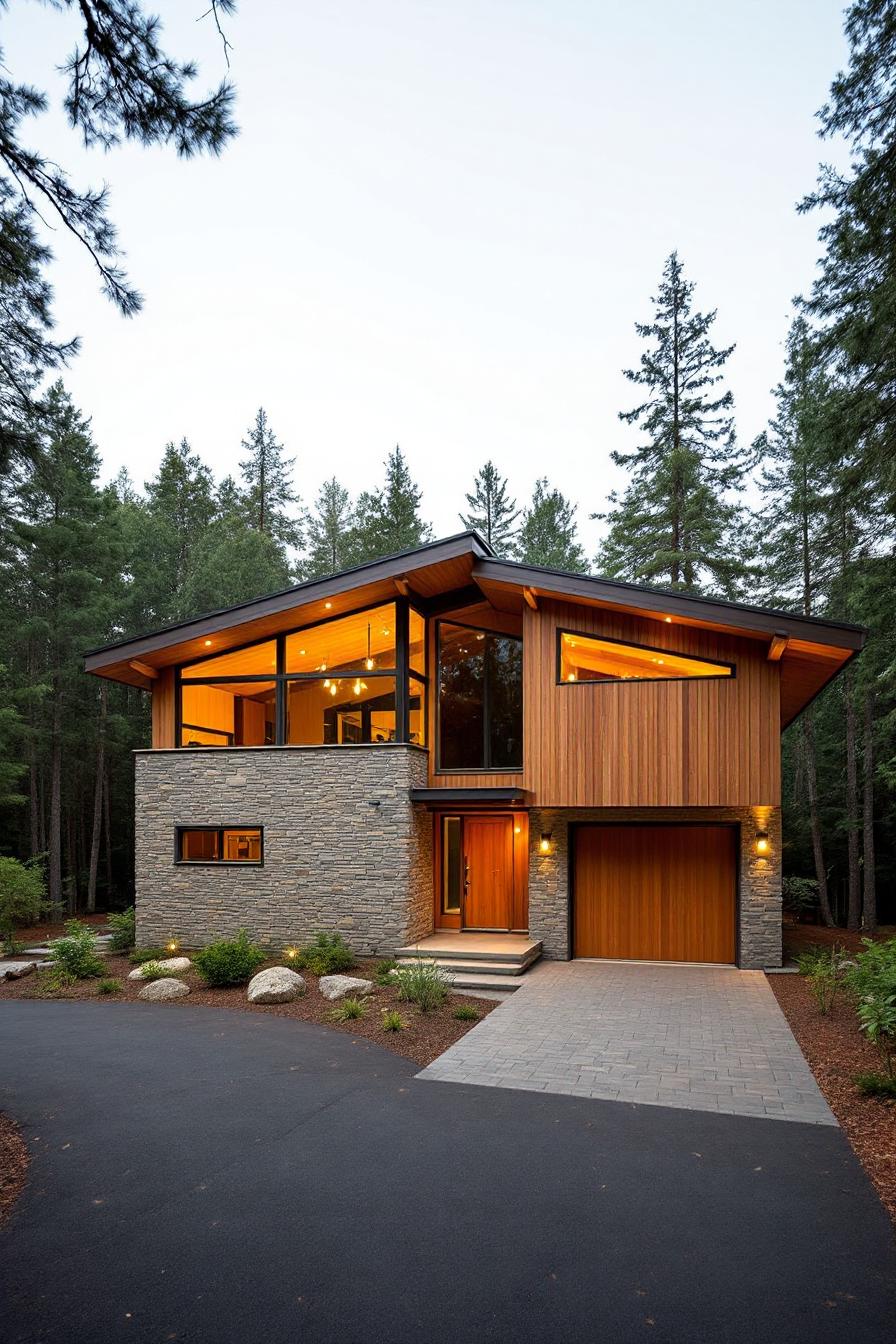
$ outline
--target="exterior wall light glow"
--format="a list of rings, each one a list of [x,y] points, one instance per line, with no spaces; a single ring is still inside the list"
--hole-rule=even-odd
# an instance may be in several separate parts
[[[172,939],[167,942],[166,947],[168,951],[173,953],[177,951],[179,947],[179,943],[176,939]]]
[[[542,854],[549,854],[552,850],[552,832],[545,832],[541,834],[539,849]]]
[[[758,854],[763,855],[768,854],[770,846],[768,831],[757,831],[756,836],[755,847]]]

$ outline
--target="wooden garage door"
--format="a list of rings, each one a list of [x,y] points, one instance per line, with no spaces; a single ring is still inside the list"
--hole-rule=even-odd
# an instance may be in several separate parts
[[[579,957],[730,963],[735,960],[735,828],[709,825],[621,826],[579,826],[574,833],[574,954]]]

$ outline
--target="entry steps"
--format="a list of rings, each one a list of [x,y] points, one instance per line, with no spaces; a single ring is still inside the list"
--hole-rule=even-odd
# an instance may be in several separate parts
[[[518,988],[526,971],[541,955],[543,942],[529,939],[526,935],[453,932],[441,932],[422,939],[417,944],[398,949],[394,955],[399,964],[412,962],[418,959],[432,961],[453,977],[453,987],[457,989],[512,991]]]

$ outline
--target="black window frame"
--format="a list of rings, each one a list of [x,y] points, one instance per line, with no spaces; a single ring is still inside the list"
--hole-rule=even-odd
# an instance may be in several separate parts
[[[182,722],[182,685],[225,685],[229,683],[275,683],[274,743],[235,748],[255,751],[267,747],[301,746],[307,744],[291,744],[286,741],[287,719],[287,683],[295,681],[322,681],[328,678],[328,673],[286,673],[285,668],[287,639],[297,634],[388,605],[394,605],[396,654],[394,667],[363,671],[364,679],[378,677],[395,679],[396,738],[393,744],[372,743],[363,745],[418,745],[410,741],[410,678],[414,679],[422,689],[424,712],[428,697],[429,675],[410,668],[409,645],[409,614],[411,607],[424,622],[424,651],[427,646],[427,615],[413,599],[396,596],[314,620],[267,637],[258,638],[221,650],[220,654],[230,654],[259,645],[275,643],[276,665],[274,673],[189,677],[189,669],[220,655],[208,652],[175,667],[175,750],[218,750],[234,747],[233,743],[218,745],[205,744],[192,748],[182,742],[183,729],[192,727],[198,731],[213,731]],[[328,747],[348,744],[324,744]]]
[[[206,867],[256,868],[264,866],[264,852],[265,848],[264,825],[255,823],[196,824],[176,824],[174,838],[174,866],[197,867]],[[259,833],[260,856],[258,860],[196,859],[185,859],[181,857],[182,849],[181,838],[184,833],[197,831],[216,833],[221,837],[220,847],[223,854],[223,834],[228,831],[255,831]]]
[[[522,773],[524,766],[524,719],[522,699],[523,678],[521,666],[520,749],[520,764],[512,766],[497,766],[489,763],[476,767],[446,767],[441,764],[441,703],[442,667],[441,628],[445,625],[496,638],[514,640],[523,650],[523,636],[483,626],[468,625],[464,621],[448,617],[435,621],[435,741],[434,746],[436,766],[435,773],[439,775],[485,775]],[[483,693],[483,759],[488,761],[490,754],[491,726],[489,684],[489,673],[490,661],[487,655],[484,660]]]
[[[680,682],[685,681],[735,681],[737,674],[737,663],[634,641],[621,640],[613,637],[561,627],[556,628],[555,685],[571,687],[593,685],[624,685]],[[630,678],[592,677],[571,681],[561,676],[562,656],[562,639],[565,634],[583,640],[593,640],[625,648],[638,649],[645,652],[663,654],[679,658],[690,659],[729,670],[715,674],[698,674],[690,676],[634,676]]]

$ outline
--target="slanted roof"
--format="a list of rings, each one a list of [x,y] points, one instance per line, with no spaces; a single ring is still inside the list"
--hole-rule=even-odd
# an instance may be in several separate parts
[[[540,597],[561,600],[709,629],[766,643],[769,657],[781,661],[781,724],[785,727],[864,645],[867,631],[861,626],[657,588],[548,569],[496,557],[487,543],[475,531],[466,532],[247,602],[93,650],[85,656],[85,671],[147,688],[160,669],[206,655],[210,638],[216,653],[404,594],[413,597],[424,609],[443,605],[449,595],[459,605],[486,598],[498,611],[520,612],[526,604],[537,606]]]

